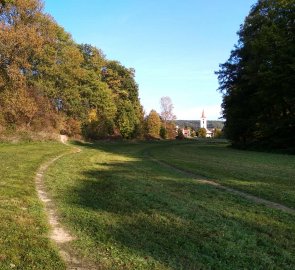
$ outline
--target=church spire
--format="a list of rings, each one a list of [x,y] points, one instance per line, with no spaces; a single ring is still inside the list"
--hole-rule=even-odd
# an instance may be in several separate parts
[[[203,109],[200,121],[200,126],[201,128],[205,128],[207,131],[207,121],[204,111],[204,109]]]
[[[204,113],[204,109],[203,109],[201,118],[206,118],[206,117]]]

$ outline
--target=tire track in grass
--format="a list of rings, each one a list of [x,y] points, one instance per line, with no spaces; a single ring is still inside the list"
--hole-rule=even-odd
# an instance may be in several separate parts
[[[81,149],[76,147],[72,147],[72,151],[62,154],[42,164],[37,171],[35,178],[36,189],[39,199],[43,202],[45,210],[51,229],[50,238],[57,246],[59,250],[59,254],[66,263],[67,269],[72,270],[90,270],[95,268],[88,265],[83,261],[77,258],[77,257],[67,244],[76,238],[68,232],[60,223],[56,208],[54,203],[48,194],[44,182],[44,176],[48,168],[58,160],[67,155],[81,152]],[[65,135],[61,135],[60,141],[67,146],[67,138]]]
[[[213,186],[217,188],[228,192],[232,194],[240,196],[249,200],[256,203],[262,204],[266,206],[274,209],[283,211],[291,214],[295,214],[295,209],[286,206],[281,204],[264,199],[261,198],[236,189],[225,186],[222,185],[212,180],[204,179],[201,177],[193,173],[179,168],[166,162],[157,159],[150,154],[151,153],[146,152],[145,154],[154,162],[155,162],[165,167],[192,178],[198,182],[201,183]]]

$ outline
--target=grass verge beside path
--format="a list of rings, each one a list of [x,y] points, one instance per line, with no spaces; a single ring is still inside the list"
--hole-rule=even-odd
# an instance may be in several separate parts
[[[291,207],[295,210],[295,156],[289,155],[265,153],[250,151],[244,151],[228,148],[226,143],[220,143],[209,140],[201,142],[196,141],[189,143],[185,142],[181,143],[170,142],[156,147],[150,148],[149,153],[156,158],[178,168],[213,180],[223,185],[247,192],[256,196]]]
[[[56,142],[46,142],[42,143],[0,144],[0,218],[0,270],[13,269],[29,270],[34,269],[63,269],[66,267],[59,257],[58,253],[48,240],[48,227],[46,218],[43,207],[38,198],[35,188],[35,174],[39,166],[44,162],[68,150],[68,147]]]
[[[144,149],[156,147],[150,151],[154,154],[166,150],[159,147],[163,144],[151,143],[101,143],[94,145],[80,145],[83,151],[78,154],[64,157],[48,170],[45,180],[49,192],[57,204],[62,220],[78,239],[72,242],[78,254],[96,264],[98,269],[295,269],[295,216],[259,205],[204,184],[198,183],[193,179],[172,171],[146,158]],[[183,145],[183,151],[190,147]]]

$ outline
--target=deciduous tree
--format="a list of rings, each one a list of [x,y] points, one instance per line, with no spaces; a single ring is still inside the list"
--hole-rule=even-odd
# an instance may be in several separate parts
[[[143,125],[143,112],[138,95],[138,86],[135,80],[135,73],[134,69],[127,68],[115,61],[108,61],[100,50],[88,44],[77,45],[70,35],[49,16],[44,14],[42,2],[38,0],[1,0],[0,5],[0,92],[1,128],[6,125],[10,125],[32,128],[54,128],[65,131],[70,135],[80,131],[79,125],[83,126],[83,131],[86,137],[94,139],[105,137],[113,134],[114,130],[118,130],[124,138],[130,138],[142,135]]]
[[[200,128],[198,131],[198,137],[202,138],[206,138],[206,136],[207,132],[205,128]]]
[[[295,81],[294,71],[295,47],[295,22],[294,18],[295,10],[295,0],[259,0],[252,8],[239,32],[239,40],[227,62],[221,65],[221,70],[217,72],[220,85],[219,89],[223,94],[223,116],[226,120],[225,127],[225,132],[227,136],[234,144],[247,146],[252,145],[257,145],[274,148],[295,148],[294,138],[295,128],[295,93],[294,89]]]
[[[158,113],[154,110],[151,110],[151,111],[147,118],[147,135],[152,138],[158,138],[160,137],[161,121],[161,120]]]
[[[171,98],[167,96],[164,97],[162,97],[160,101],[161,111],[160,115],[162,120],[164,124],[165,130],[167,127],[167,123],[177,119],[173,112],[173,108],[174,108]]]

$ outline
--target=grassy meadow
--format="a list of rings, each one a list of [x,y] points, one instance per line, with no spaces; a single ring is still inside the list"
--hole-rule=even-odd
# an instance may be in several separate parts
[[[44,143],[29,143],[7,144],[0,144],[0,243],[0,270],[13,269],[29,270],[34,269],[65,269],[65,265],[59,257],[57,250],[48,239],[48,226],[42,205],[39,200],[35,188],[35,173],[41,163],[68,150],[66,146],[56,142],[48,142]]]
[[[207,178],[212,179],[219,183],[260,197],[266,199],[283,204],[290,207],[295,208],[295,157],[291,155],[276,154],[248,151],[242,151],[228,147],[227,143],[210,140],[206,140],[195,143],[169,143],[150,148],[148,154],[175,167]]]
[[[58,210],[64,224],[77,238],[72,243],[74,249],[86,261],[90,261],[99,269],[295,269],[295,215],[289,214],[260,205],[197,181],[193,178],[151,160],[150,155],[176,167],[213,179],[221,183],[294,207],[294,169],[295,157],[234,150],[227,148],[225,144],[200,142],[167,142],[133,143],[110,143],[78,144],[82,152],[62,158],[49,168],[45,179],[49,192],[58,206]]]

